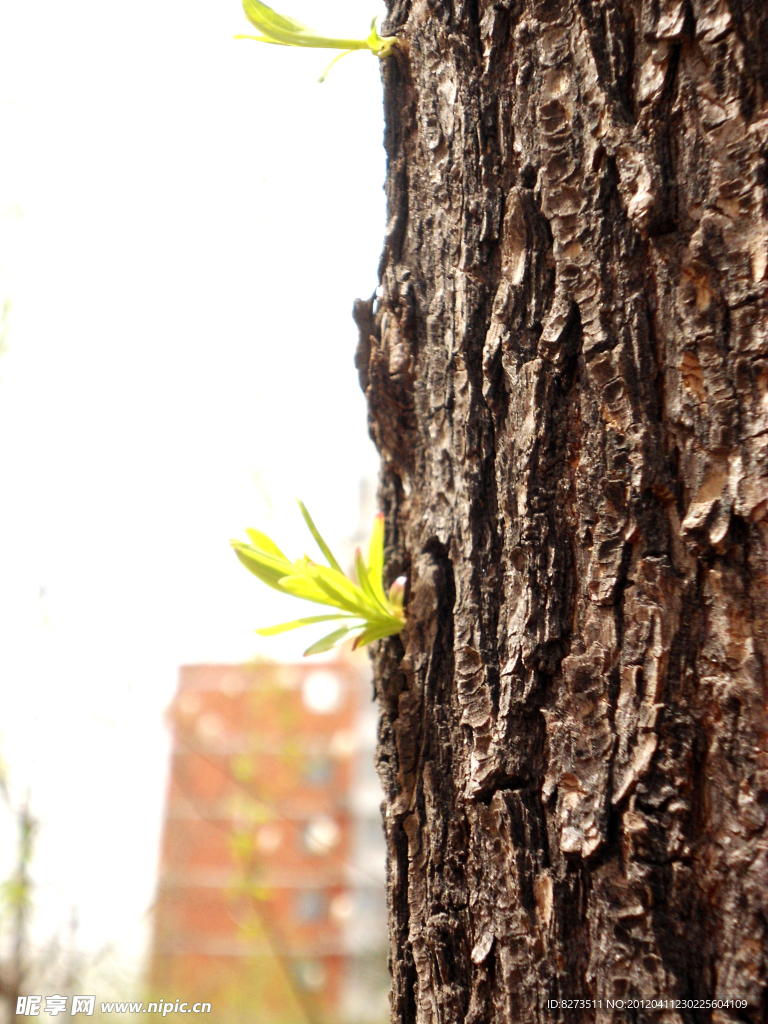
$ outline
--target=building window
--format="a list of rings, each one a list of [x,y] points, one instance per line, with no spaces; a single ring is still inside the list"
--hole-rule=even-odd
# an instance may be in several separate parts
[[[327,904],[325,893],[320,889],[301,891],[295,894],[294,909],[296,919],[302,923],[316,923],[325,919]]]
[[[318,960],[307,960],[299,960],[294,966],[294,975],[298,983],[303,989],[314,992],[317,992],[324,987],[327,977],[327,972],[323,963]]]
[[[333,771],[333,765],[331,761],[327,756],[320,755],[309,757],[305,762],[303,772],[304,779],[309,785],[316,786],[325,786],[329,784],[331,780]]]
[[[283,832],[279,825],[272,823],[268,823],[260,828],[256,835],[256,844],[260,852],[267,854],[271,854],[275,852],[281,844],[283,837]]]
[[[301,840],[304,851],[313,855],[318,856],[329,853],[337,846],[341,837],[341,832],[337,823],[331,818],[323,816],[312,819],[303,828],[301,834]]]

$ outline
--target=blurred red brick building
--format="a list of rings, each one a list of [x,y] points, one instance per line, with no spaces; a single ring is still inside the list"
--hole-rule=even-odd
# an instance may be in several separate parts
[[[171,709],[173,752],[162,846],[151,969],[152,992],[167,998],[201,996],[213,1002],[218,1019],[271,1021],[323,1021],[373,1022],[387,1019],[383,848],[378,812],[379,790],[373,771],[370,684],[365,664],[340,659],[312,664],[199,665],[181,668],[179,691]]]

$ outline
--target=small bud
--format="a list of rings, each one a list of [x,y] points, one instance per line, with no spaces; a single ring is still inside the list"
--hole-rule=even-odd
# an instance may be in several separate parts
[[[407,576],[401,575],[394,581],[389,590],[389,601],[397,611],[402,611],[404,602],[405,591],[407,583]]]

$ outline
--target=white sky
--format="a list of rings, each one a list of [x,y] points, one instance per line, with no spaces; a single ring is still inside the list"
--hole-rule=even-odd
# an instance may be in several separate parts
[[[289,51],[231,38],[249,28],[237,0],[135,1],[128,6],[96,0],[0,0],[0,302],[11,300],[7,351],[0,361],[0,747],[19,799],[27,789],[42,825],[36,864],[39,935],[51,934],[77,906],[83,949],[114,945],[127,962],[141,954],[153,892],[167,756],[164,716],[181,663],[301,654],[304,636],[259,640],[252,629],[291,616],[292,605],[259,584],[238,565],[227,543],[246,526],[260,526],[298,555],[308,545],[293,497],[302,496],[332,546],[358,527],[358,484],[378,471],[353,362],[356,332],[350,316],[352,299],[373,292],[384,227],[381,91],[377,61],[366,52],[344,59],[321,87],[315,79],[334,53]],[[357,0],[281,0],[277,7],[319,28],[365,36],[373,13]],[[0,869],[9,862],[11,837],[5,820],[0,829]]]

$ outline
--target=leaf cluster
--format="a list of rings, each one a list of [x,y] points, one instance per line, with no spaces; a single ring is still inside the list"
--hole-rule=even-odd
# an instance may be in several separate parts
[[[318,530],[303,503],[299,501],[301,513],[312,535],[328,564],[323,566],[305,555],[292,563],[267,535],[255,529],[246,530],[250,543],[235,540],[231,543],[239,560],[255,576],[273,589],[334,609],[333,613],[301,618],[255,631],[261,636],[270,636],[305,626],[328,621],[342,621],[343,625],[312,645],[304,652],[305,656],[326,651],[349,638],[354,638],[354,647],[362,647],[376,640],[399,633],[405,625],[403,606],[404,580],[397,580],[386,595],[383,584],[384,522],[381,513],[376,516],[366,561],[358,547],[355,559],[356,583],[346,575]]]
[[[257,36],[238,34],[235,39],[250,39],[275,45],[316,48],[338,49],[343,51],[331,63],[320,77],[320,81],[324,80],[333,64],[344,56],[356,50],[368,50],[382,59],[387,58],[397,41],[395,37],[383,37],[378,34],[375,17],[371,23],[371,30],[367,38],[341,38],[325,36],[292,18],[281,15],[259,0],[243,0],[243,7],[246,17],[261,34]]]

